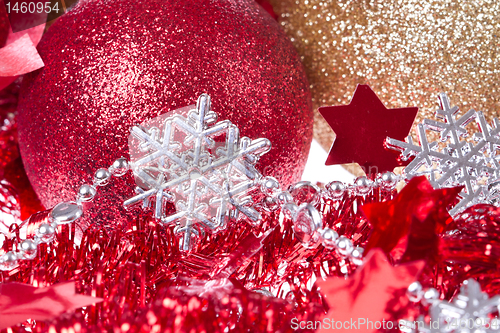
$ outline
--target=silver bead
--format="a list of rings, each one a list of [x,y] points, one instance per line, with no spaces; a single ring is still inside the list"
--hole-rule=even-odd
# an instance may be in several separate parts
[[[263,287],[264,288],[258,288],[251,290],[256,293],[261,294],[267,297],[274,297],[274,296],[270,291]]]
[[[294,200],[297,204],[309,203],[314,205],[318,203],[319,199],[320,189],[316,186],[307,181],[302,181],[295,184],[289,186],[288,191],[292,196]]]
[[[13,252],[8,252],[6,253],[0,257],[0,270],[5,271],[9,271],[16,267],[17,265],[18,260],[16,254]]]
[[[54,239],[55,235],[55,228],[52,226],[48,224],[45,223],[40,225],[36,232],[36,236],[38,236],[41,242],[48,243],[52,241]]]
[[[282,210],[283,214],[288,218],[293,219],[297,212],[299,208],[294,202],[288,202],[283,206]]]
[[[127,160],[126,159],[122,157],[114,161],[110,169],[113,176],[118,177],[122,176],[127,172],[129,168],[129,164]]]
[[[279,183],[275,178],[270,176],[265,176],[267,177],[263,177],[260,181],[260,188],[263,193],[268,196],[273,196],[278,192],[280,188],[280,184]]]
[[[354,248],[350,254],[351,260],[353,263],[359,266],[360,265],[363,263],[363,258],[364,248],[358,246]]]
[[[294,303],[296,298],[294,293],[292,291],[288,291],[288,292],[285,297],[285,301],[286,300],[292,304]]]
[[[435,301],[439,299],[439,293],[436,289],[432,288],[430,288],[424,292],[423,297],[421,301],[424,306],[430,305],[434,303],[434,301]]]
[[[80,185],[77,196],[78,200],[81,201],[85,202],[93,200],[96,194],[96,188],[90,185],[86,184],[85,184],[81,186]]]
[[[373,186],[373,181],[364,176],[362,176],[355,179],[354,184],[354,190],[357,195],[364,195],[369,193]]]
[[[261,207],[266,211],[269,212],[275,211],[279,209],[280,207],[280,206],[277,199],[272,197],[268,197],[270,196],[263,198],[263,203]]]
[[[340,236],[336,241],[336,243],[337,251],[341,254],[346,256],[350,254],[353,250],[353,246],[352,241],[348,238],[344,236]]]
[[[378,182],[381,187],[387,190],[393,190],[396,186],[398,181],[398,177],[392,172],[384,172],[377,180]]]
[[[410,285],[407,290],[407,293],[406,293],[408,297],[411,302],[418,302],[422,299],[423,295],[424,294],[422,285],[417,281],[410,284]]]
[[[95,185],[102,186],[103,186],[107,185],[111,176],[110,172],[106,169],[100,169],[98,170],[97,170],[94,176],[94,181]]]
[[[319,213],[313,205],[304,203],[300,205],[294,217],[293,216],[294,231],[297,238],[302,242],[304,246],[308,246],[312,243],[316,242],[318,237],[316,231],[322,227],[322,222],[321,217]]]
[[[51,218],[58,224],[65,224],[70,223],[82,216],[83,212],[81,206],[73,202],[61,202],[54,207],[51,212]]]
[[[277,196],[278,202],[280,205],[283,205],[289,202],[293,201],[293,197],[291,195],[288,191],[282,191],[284,192],[280,192]]]
[[[331,250],[335,248],[335,242],[338,238],[339,237],[337,232],[329,228],[325,228],[321,233],[321,237],[323,238],[322,243],[325,248]]]
[[[27,239],[20,243],[19,249],[20,248],[22,252],[22,254],[24,259],[26,259],[30,260],[35,258],[37,253],[37,244],[31,240]]]
[[[40,236],[39,236],[35,234],[35,235],[32,239],[32,240],[37,246],[42,243],[43,243],[43,242]]]
[[[333,181],[329,183],[324,186],[327,191],[328,196],[332,199],[336,200],[341,198],[344,194],[346,187],[343,182],[337,181]]]

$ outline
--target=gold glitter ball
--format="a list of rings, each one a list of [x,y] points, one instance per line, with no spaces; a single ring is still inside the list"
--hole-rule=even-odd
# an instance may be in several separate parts
[[[500,81],[500,60],[498,35],[500,31],[500,1],[446,1],[400,0],[369,1],[359,0],[344,1],[326,0],[270,0],[283,28],[288,34],[302,57],[310,82],[315,112],[315,138],[328,150],[335,135],[316,110],[319,106],[348,104],[357,84],[369,84],[388,108],[419,106],[419,112],[415,124],[426,118],[434,119],[434,113],[438,108],[437,97],[438,92],[447,92],[453,105],[459,106],[462,114],[472,108],[483,111],[489,120],[499,115],[499,104],[498,85]]]

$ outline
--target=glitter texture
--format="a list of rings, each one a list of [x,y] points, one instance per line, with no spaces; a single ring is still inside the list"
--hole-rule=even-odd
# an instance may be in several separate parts
[[[452,99],[462,101],[461,109],[466,110],[472,105],[485,113],[488,120],[499,116],[500,102],[497,90],[500,73],[500,54],[498,50],[498,37],[500,26],[500,1],[469,1],[367,0],[360,1],[342,0],[270,0],[282,25],[301,55],[310,82],[314,109],[326,105],[346,104],[357,84],[369,84],[388,108],[404,107],[410,105],[419,106],[418,122],[425,118],[432,118],[434,114],[433,102],[440,91],[447,91]],[[320,141],[324,148],[328,149],[334,137],[333,133],[317,112],[315,118],[315,138]]]
[[[311,141],[313,119],[308,85],[300,59],[286,35],[279,29],[279,25],[254,1],[219,0],[210,2],[161,0],[145,1],[120,0],[112,1],[83,1],[52,25],[38,47],[46,67],[27,77],[21,96],[19,108],[19,136],[21,152],[28,176],[44,205],[49,207],[62,200],[72,199],[81,183],[89,182],[94,170],[110,165],[117,157],[128,157],[127,149],[128,137],[131,126],[183,106],[194,104],[201,93],[208,93],[221,119],[228,119],[239,127],[241,135],[252,138],[267,137],[272,143],[272,150],[262,158],[257,168],[265,175],[276,176],[284,187],[300,179]],[[133,181],[127,176],[124,184],[115,182],[96,199],[89,215],[95,222],[114,223],[126,217],[120,203],[133,195]]]

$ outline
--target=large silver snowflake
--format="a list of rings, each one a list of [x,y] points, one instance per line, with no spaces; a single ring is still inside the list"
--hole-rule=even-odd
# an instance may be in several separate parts
[[[387,138],[386,143],[389,148],[401,151],[403,160],[415,157],[404,169],[404,174],[407,179],[421,175],[426,175],[435,188],[451,187],[461,185],[466,186],[461,193],[461,200],[450,212],[453,216],[472,204],[484,202],[495,203],[499,197],[497,187],[500,168],[498,150],[500,146],[500,133],[499,121],[495,119],[492,126],[488,125],[482,112],[477,112],[472,109],[460,117],[456,116],[459,110],[457,106],[451,107],[446,94],[442,93],[438,95],[441,108],[436,111],[436,117],[445,121],[438,121],[426,119],[417,128],[420,145],[415,144],[409,135],[406,142]],[[468,134],[466,126],[475,120],[480,130],[473,137],[474,143],[468,142],[464,139]],[[440,132],[442,142],[446,142],[446,145],[427,141],[426,130]]]
[[[413,333],[483,333],[500,332],[500,320],[493,315],[498,314],[498,308],[500,304],[500,296],[497,295],[491,298],[485,293],[481,291],[479,283],[473,279],[469,279],[463,283],[460,293],[456,296],[452,302],[437,299],[431,302],[429,313],[430,320],[426,323],[422,317],[415,321],[410,321],[404,320],[399,323],[402,332]]]
[[[260,214],[249,205],[253,202],[248,193],[258,185],[261,175],[254,167],[260,156],[267,152],[271,145],[268,139],[260,139],[252,140],[246,137],[240,138],[238,128],[229,121],[217,121],[217,114],[210,110],[210,97],[204,93],[199,98],[195,109],[190,110],[185,118],[181,113],[167,118],[163,122],[163,131],[157,127],[145,128],[141,126],[134,126],[131,131],[133,136],[139,140],[139,145],[135,151],[131,151],[131,166],[138,184],[136,196],[127,200],[124,204],[129,205],[142,201],[144,205],[155,204],[155,216],[164,223],[177,225],[173,231],[181,237],[180,245],[182,250],[191,250],[193,243],[193,237],[203,237],[204,231],[215,232],[224,228],[229,220],[242,213],[254,222],[260,220]],[[175,201],[176,212],[170,215],[165,214],[165,201]]]

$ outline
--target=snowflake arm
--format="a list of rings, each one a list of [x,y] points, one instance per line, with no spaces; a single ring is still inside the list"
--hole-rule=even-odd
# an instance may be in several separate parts
[[[497,155],[497,151],[500,146],[500,137],[499,121],[495,120],[492,128],[488,125],[482,113],[471,110],[458,118],[458,107],[450,107],[449,100],[445,94],[439,94],[439,103],[441,108],[436,111],[436,116],[445,122],[426,119],[417,128],[420,144],[416,145],[409,136],[406,143],[388,137],[385,144],[388,148],[401,151],[403,159],[414,158],[406,167],[403,173],[407,179],[421,175],[428,176],[433,186],[439,188],[463,185],[465,189],[460,193],[461,201],[449,212],[454,215],[471,205],[482,202],[491,202],[497,198],[497,192],[490,194],[490,188],[498,182],[500,166]],[[473,136],[475,144],[464,140],[468,133],[465,127],[475,120],[481,131]],[[443,144],[428,141],[426,131],[428,130],[440,133]]]
[[[262,176],[254,167],[260,156],[270,149],[270,142],[266,139],[253,140],[240,136],[238,128],[229,121],[217,121],[217,114],[210,110],[210,97],[204,94],[199,98],[195,109],[190,110],[185,118],[181,113],[164,119],[163,134],[156,126],[148,130],[136,125],[132,130],[132,135],[140,141],[138,147],[139,157],[132,161],[131,166],[141,189],[137,195],[125,201],[124,205],[130,205],[141,201],[156,202],[155,216],[166,224],[175,225],[174,232],[179,235],[181,250],[188,251],[193,247],[193,237],[202,237],[205,231],[216,232],[224,227],[228,220],[242,213],[253,223],[260,221],[260,214],[254,209],[248,206],[248,192],[257,186]],[[176,212],[167,216],[163,210],[163,201],[175,198]]]
[[[459,294],[455,295],[453,301],[441,300],[437,297],[432,300],[426,300],[431,304],[429,310],[429,321],[426,322],[423,315],[418,317],[417,321],[401,320],[400,325],[402,332],[411,333],[489,333],[500,331],[500,321],[493,316],[497,313],[500,303],[500,297],[498,294],[490,299],[486,293],[481,291],[480,285],[475,279],[470,279],[463,282]]]

